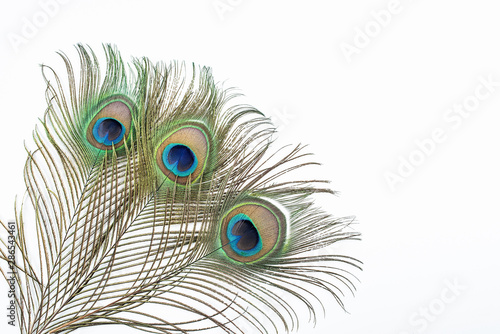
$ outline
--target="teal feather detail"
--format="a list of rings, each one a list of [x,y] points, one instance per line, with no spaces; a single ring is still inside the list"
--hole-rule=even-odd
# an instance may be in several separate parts
[[[16,303],[20,333],[67,333],[82,327],[110,324],[121,325],[152,333],[186,333],[204,331],[216,333],[282,333],[298,328],[301,307],[313,322],[327,299],[336,300],[343,308],[343,292],[355,290],[353,270],[361,269],[359,261],[349,256],[316,252],[340,241],[357,239],[359,234],[347,229],[353,218],[336,218],[313,205],[313,194],[334,193],[318,180],[289,180],[295,170],[317,164],[310,161],[302,146],[272,151],[273,136],[276,130],[263,114],[250,106],[230,104],[237,95],[215,83],[208,67],[187,69],[185,63],[155,64],[146,58],[138,58],[125,65],[116,49],[105,44],[106,66],[103,72],[96,55],[90,48],[78,45],[80,75],[76,77],[73,65],[65,54],[61,53],[68,77],[63,80],[51,67],[42,66],[48,106],[39,128],[33,134],[35,149],[29,152],[24,172],[28,198],[17,213]],[[10,265],[7,244],[3,241],[0,258],[5,266]]]

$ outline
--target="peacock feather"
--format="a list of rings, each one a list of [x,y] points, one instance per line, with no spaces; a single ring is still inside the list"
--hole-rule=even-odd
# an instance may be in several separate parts
[[[40,125],[33,133],[35,149],[29,152],[24,172],[27,196],[16,213],[15,227],[2,222],[6,231],[17,230],[15,238],[1,241],[2,276],[10,283],[13,276],[16,286],[17,321],[21,333],[67,333],[82,327],[109,324],[118,324],[153,333],[184,333],[209,331],[231,333],[279,333],[296,330],[300,319],[314,321],[325,300],[334,299],[343,307],[341,296],[355,288],[353,270],[360,266],[354,258],[320,250],[339,241],[357,239],[359,235],[348,228],[353,217],[335,218],[314,206],[312,195],[316,193],[334,193],[319,180],[293,180],[293,171],[315,164],[301,146],[271,150],[275,128],[259,111],[249,106],[231,104],[238,94],[215,83],[209,68],[190,66],[177,62],[156,64],[145,58],[136,58],[126,65],[114,47],[105,44],[106,66],[103,72],[96,55],[89,47],[78,45],[79,76],[66,54],[60,52],[68,77],[62,79],[50,66],[42,66],[48,106]],[[14,242],[16,261],[9,253]]]

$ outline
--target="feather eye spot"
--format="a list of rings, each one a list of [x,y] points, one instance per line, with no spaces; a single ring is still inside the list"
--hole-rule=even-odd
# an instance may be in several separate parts
[[[206,166],[210,149],[210,144],[208,132],[203,125],[193,125],[189,124],[179,128],[169,134],[160,145],[157,150],[157,165],[166,177],[171,181],[181,185],[185,185],[189,182],[195,182],[202,174]]]
[[[101,118],[94,124],[93,134],[96,141],[105,145],[108,146],[115,144],[121,141],[125,133],[125,129],[124,125],[117,120],[113,118]]]
[[[115,96],[102,101],[97,108],[98,112],[97,113],[90,122],[87,129],[87,139],[90,144],[99,149],[106,150],[122,146],[127,139],[130,133],[132,124],[132,115],[133,103],[127,98],[123,96]]]
[[[256,199],[252,202],[243,203],[232,208],[222,219],[221,226],[220,241],[223,249],[227,256],[236,261],[246,263],[253,262],[262,259],[282,247],[286,233],[286,221],[282,212],[272,204],[260,199]]]
[[[258,253],[262,248],[262,240],[258,231],[250,217],[245,214],[240,213],[231,218],[227,230],[227,237],[230,243],[232,250],[241,256],[252,256]]]
[[[167,169],[169,169],[173,173],[178,176],[185,177],[191,174],[196,168],[198,164],[198,160],[195,154],[189,147],[182,144],[177,143],[173,143],[166,146],[163,153],[163,161]]]

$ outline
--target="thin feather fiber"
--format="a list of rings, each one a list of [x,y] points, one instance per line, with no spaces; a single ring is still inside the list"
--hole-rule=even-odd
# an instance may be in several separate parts
[[[42,66],[48,106],[39,127],[32,133],[35,149],[29,150],[24,175],[27,188],[26,197],[16,215],[16,301],[18,325],[21,333],[67,333],[82,327],[105,324],[120,324],[152,333],[189,333],[193,332],[234,333],[280,333],[296,330],[300,320],[314,321],[324,302],[334,298],[342,305],[343,293],[355,291],[353,271],[359,269],[359,262],[351,257],[318,251],[340,241],[357,239],[359,235],[348,228],[353,218],[335,218],[314,206],[311,195],[315,193],[333,193],[319,180],[291,181],[292,171],[314,164],[301,146],[271,150],[274,127],[260,112],[250,106],[230,104],[237,94],[214,83],[210,68],[187,67],[184,63],[153,63],[146,58],[133,59],[130,64],[124,64],[116,48],[104,45],[105,66],[101,66],[97,56],[89,47],[78,45],[79,75],[66,54],[60,53],[68,74],[60,78],[49,66]],[[227,257],[219,242],[221,216],[231,207],[248,197],[265,199],[279,205],[287,217],[286,241],[280,251],[253,263],[240,263]],[[177,124],[193,120],[204,123],[212,132],[214,154],[208,159],[206,171],[200,179],[184,186],[168,181],[155,165],[156,144]],[[85,144],[86,126],[95,113],[95,102],[117,94],[125,95],[135,102],[131,138],[122,148],[106,151]],[[1,240],[2,275],[7,279],[8,258],[7,241]]]

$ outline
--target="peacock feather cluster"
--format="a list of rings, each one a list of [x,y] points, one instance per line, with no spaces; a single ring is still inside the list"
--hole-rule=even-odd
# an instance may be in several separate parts
[[[326,301],[335,299],[343,308],[342,295],[355,290],[353,270],[359,269],[360,262],[349,256],[332,254],[321,249],[343,240],[357,239],[359,234],[349,229],[353,217],[335,218],[313,205],[313,193],[334,193],[320,180],[292,180],[293,171],[313,164],[301,146],[271,150],[275,129],[264,115],[250,106],[230,104],[238,94],[215,83],[208,67],[187,66],[183,63],[154,63],[146,58],[134,58],[129,65],[124,63],[115,47],[104,45],[106,63],[104,72],[96,55],[88,46],[76,45],[79,56],[79,76],[66,54],[60,53],[67,72],[64,79],[48,66],[42,66],[48,105],[40,126],[33,133],[35,149],[29,152],[24,172],[27,195],[16,213],[15,262],[10,255],[12,241],[1,240],[2,275],[9,283],[9,267],[14,271],[16,320],[21,333],[67,333],[85,326],[119,324],[152,333],[281,333],[298,329],[299,319],[313,321]],[[2,226],[8,231],[12,228],[4,222]]]

